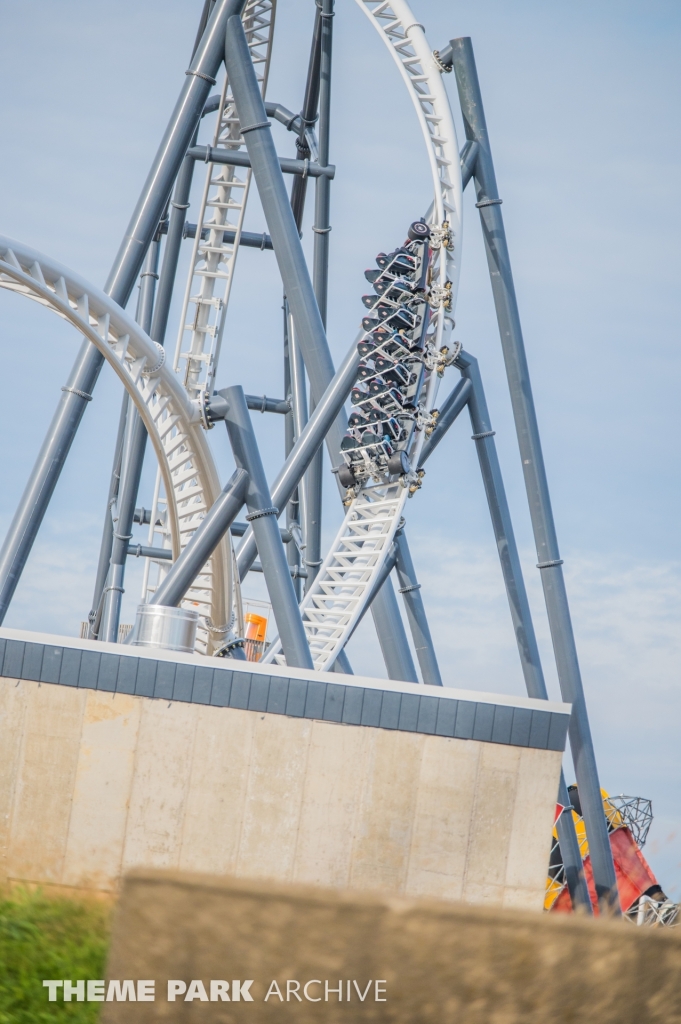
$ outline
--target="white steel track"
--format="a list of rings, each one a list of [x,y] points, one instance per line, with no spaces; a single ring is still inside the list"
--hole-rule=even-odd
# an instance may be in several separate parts
[[[198,398],[202,392],[211,393],[218,361],[252,174],[252,170],[212,162],[208,164],[181,317],[173,369],[179,371],[183,363],[183,383],[192,398]],[[270,65],[275,13],[275,0],[249,0],[242,16],[246,38],[263,99],[265,94]],[[235,151],[244,146],[229,80],[225,78],[212,146],[212,150]],[[224,240],[225,231],[234,232],[234,241]]]
[[[462,222],[462,194],[459,150],[449,100],[424,32],[404,0],[356,0],[389,49],[412,98],[428,154],[433,186],[433,205],[429,216],[432,273],[429,294],[431,315],[425,359],[426,374],[419,404],[419,412],[409,455],[415,467],[428,429],[432,427],[439,380],[449,360],[442,355],[454,323],[453,314],[459,283]],[[302,617],[316,670],[330,670],[361,615],[389,550],[407,499],[421,484],[414,473],[396,482],[387,479],[361,486],[349,506],[346,517],[314,582],[301,604]],[[284,662],[280,643],[275,639],[262,662]]]
[[[49,308],[68,321],[98,349],[120,378],[142,418],[158,461],[161,479],[167,497],[167,526],[170,546],[175,559],[219,494],[221,487],[202,425],[198,405],[192,402],[165,361],[165,352],[107,295],[58,263],[18,242],[0,236],[0,287],[32,299]],[[229,547],[224,542],[218,548],[182,602],[217,623],[224,623],[226,584],[230,578]],[[207,654],[209,640],[199,646]]]
[[[173,366],[190,398],[200,401],[212,393],[218,362],[252,174],[250,170],[209,161],[197,221],[197,226],[181,314]],[[263,98],[265,94],[270,64],[276,6],[276,0],[248,0],[241,19]],[[244,146],[229,82],[225,76],[211,150],[237,150]],[[157,475],[148,539],[149,546],[168,546],[169,538],[165,522],[166,496]],[[169,569],[168,562],[146,559],[141,599],[146,603]],[[231,619],[232,603],[232,585],[239,586],[232,573],[230,560],[225,603],[227,616]],[[198,635],[202,646],[208,644],[208,636],[200,630]],[[234,233],[234,239],[225,241],[225,231]],[[225,631],[218,630],[213,636],[224,639]],[[230,624],[221,618],[214,626]]]
[[[408,495],[408,490],[398,482],[381,486],[365,487],[353,502],[312,587],[303,600],[300,609],[315,668],[320,671],[330,669],[362,613],[368,596],[390,548]],[[285,664],[279,641],[275,639],[262,661]]]
[[[455,306],[460,274],[462,229],[462,189],[459,150],[452,112],[440,71],[424,32],[405,0],[355,0],[387,46],[411,97],[426,147],[433,187],[433,206],[429,221],[435,238],[441,241],[440,252],[444,255],[436,274],[437,283],[450,294],[442,297],[443,313],[451,312]]]

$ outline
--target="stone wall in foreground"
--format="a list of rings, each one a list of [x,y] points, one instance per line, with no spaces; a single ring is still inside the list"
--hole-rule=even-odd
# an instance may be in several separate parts
[[[100,991],[108,996],[112,979],[147,980],[147,1002],[104,1001],[101,1024],[226,1024],[488,1024],[677,1024],[681,1018],[681,930],[644,928],[577,915],[540,915],[514,910],[325,890],[236,879],[187,876],[177,872],[136,872],[126,878],[115,918],[108,967]]]

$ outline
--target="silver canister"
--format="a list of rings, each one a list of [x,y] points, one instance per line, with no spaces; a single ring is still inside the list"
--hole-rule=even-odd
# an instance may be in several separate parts
[[[138,646],[148,648],[157,648],[188,653],[194,652],[199,613],[192,609],[158,605],[140,604],[138,608],[130,646]]]

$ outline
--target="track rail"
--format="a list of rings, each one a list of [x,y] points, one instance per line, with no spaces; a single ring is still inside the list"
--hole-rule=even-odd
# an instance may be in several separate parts
[[[209,162],[202,197],[182,312],[174,362],[175,372],[183,371],[183,383],[192,398],[211,393],[217,367],[252,174],[251,170]],[[275,0],[249,0],[242,17],[247,41],[263,98],[266,90],[271,54],[276,4]],[[235,151],[244,146],[229,80],[225,77],[211,149]],[[225,241],[225,231],[234,232],[234,241]]]
[[[387,46],[411,95],[427,150],[433,186],[433,202],[428,216],[430,256],[427,329],[422,355],[413,431],[404,450],[410,465],[417,466],[423,442],[435,423],[434,411],[440,377],[457,352],[449,347],[459,279],[462,222],[461,213],[462,191],[458,144],[449,101],[425,33],[404,1],[356,0]],[[401,519],[407,498],[415,494],[421,484],[421,476],[410,470],[397,478],[387,472],[380,456],[373,461],[373,468],[348,491],[349,505],[346,517],[300,609],[315,665],[318,670],[330,670],[366,606]],[[280,644],[275,638],[262,662],[268,663],[284,661]],[[371,327],[365,320],[364,342],[380,324],[376,319]]]
[[[167,524],[169,543],[175,559],[219,494],[220,484],[203,429],[198,405],[191,401],[165,360],[165,353],[109,296],[55,261],[21,243],[0,236],[0,287],[34,300],[68,321],[99,350],[114,370],[130,395],[145,425],[159,464],[160,477],[167,496]],[[225,622],[225,584],[229,576],[229,547],[221,543],[182,603],[215,622]]]
[[[181,315],[173,366],[190,398],[202,403],[212,391],[218,363],[252,175],[251,171],[208,161]],[[245,33],[263,96],[266,88],[270,65],[276,7],[276,0],[249,0],[242,15]],[[244,144],[228,80],[225,76],[211,149],[239,150]],[[168,547],[169,539],[165,524],[166,498],[159,473],[155,484],[148,541],[150,547]],[[169,569],[168,562],[146,558],[141,600],[147,601]],[[230,560],[226,577],[228,592],[225,596],[226,617],[231,620],[232,604],[231,597],[232,587],[240,584],[232,574]],[[204,649],[213,645],[209,636],[210,629],[201,627],[197,633],[198,646]],[[228,631],[219,628],[213,635],[218,646]],[[225,241],[225,231],[234,232],[233,241]],[[229,626],[231,622],[220,619],[214,626]]]

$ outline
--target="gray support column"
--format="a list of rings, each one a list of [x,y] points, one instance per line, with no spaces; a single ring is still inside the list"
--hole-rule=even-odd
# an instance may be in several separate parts
[[[345,650],[342,650],[335,660],[333,667],[333,671],[338,673],[351,675],[354,674],[352,668]]]
[[[89,625],[88,639],[96,639],[101,619],[103,595],[109,569],[113,539],[113,529],[112,508],[117,500],[120,483],[122,457],[130,397],[125,391],[122,402],[114,454],[112,471],[104,521],[103,531],[91,610],[88,616]]]
[[[531,615],[500,468],[481,377],[477,360],[462,350],[456,362],[464,377],[471,385],[468,406],[476,448],[506,589],[526,687],[530,696],[544,699],[548,697]]]
[[[425,442],[421,451],[418,469],[422,467],[431,455],[468,402],[472,386],[469,380],[462,378],[445,400],[440,409],[435,430]]]
[[[311,397],[318,402],[334,373],[330,352],[279,163],[241,20],[231,16],[227,26],[225,61],[241,126],[280,272],[310,381]]]
[[[460,155],[460,161],[462,180],[462,191],[466,188],[473,176],[477,159],[478,149],[478,143],[474,141],[468,140],[462,149]]]
[[[461,352],[457,364],[471,386],[468,405],[471,423],[498,551],[526,688],[529,696],[538,699],[549,699],[542,667],[509,509],[498,459],[482,381],[477,360],[465,352]],[[592,912],[591,902],[582,866],[582,859],[572,817],[569,813],[560,815],[557,826],[568,886],[573,905],[588,913]],[[562,806],[569,807],[569,798],[562,770],[558,798]]]
[[[328,278],[330,219],[330,177],[321,175],[315,182],[315,220],[314,227],[313,285],[322,322],[326,326],[328,297]],[[325,167],[329,165],[332,55],[334,0],[321,0],[321,46],[318,141],[320,166]]]
[[[181,246],[184,235],[184,230],[194,169],[195,161],[186,157],[183,161],[177,180],[170,206],[168,229],[150,335],[154,341],[164,345],[165,336]]]
[[[306,130],[315,124],[319,99],[319,93],[322,23],[320,5],[316,4],[315,17],[306,85],[302,110],[299,116],[300,128],[296,140],[297,158],[302,161],[309,160],[311,154],[306,135]],[[307,190],[308,176],[294,179],[292,187],[290,205],[299,231],[301,231]]]
[[[478,78],[470,38],[451,40],[452,58],[467,138],[479,143],[475,172],[477,197],[514,416],[538,559],[562,696],[573,706],[569,734],[599,903],[604,913],[620,913],[616,878],[600,789],[598,774],[557,539],[513,280]]]
[[[424,683],[428,685],[443,686],[442,680],[420,590],[420,585],[417,581],[414,567],[406,537],[403,530],[398,530],[395,538],[396,548],[396,568],[400,586],[399,591],[403,596],[416,653]]]
[[[246,518],[251,522],[275,619],[287,665],[313,669],[313,663],[295,594],[277,522],[279,510],[273,505],[242,388],[234,385],[222,392],[228,404],[225,420],[234,457],[238,467],[245,469],[250,476],[245,500],[250,513]]]
[[[126,438],[121,461],[121,482],[116,508],[116,520],[112,533],[110,568],[103,596],[102,624],[97,633],[99,639],[110,642],[117,642],[128,546],[132,533],[133,519],[146,449],[147,433],[139,414],[132,403],[128,402]],[[140,291],[137,314],[137,321],[145,332],[150,331],[157,275],[160,242],[157,236],[148,250],[140,280]]]
[[[272,501],[281,510],[286,506],[315,454],[321,446],[339,415],[356,379],[360,357],[354,342],[339,369],[320,400],[272,486]],[[244,579],[256,557],[256,548],[253,532],[249,528],[237,552],[239,579]],[[215,394],[211,401],[211,410],[215,408],[216,418],[224,416],[227,393],[226,389]]]
[[[97,349],[87,340],[82,344],[43,443],[0,552],[0,625],[4,619],[48,507],[87,404],[90,400],[103,360]]]
[[[330,217],[330,179],[326,175],[315,179],[315,208],[313,270],[313,286],[324,328],[327,324]],[[320,166],[327,166],[329,162],[330,115],[334,0],[321,0],[321,42],[318,140]],[[322,563],[321,542],[323,481],[323,452],[321,448],[312,463],[306,477],[307,500],[306,541],[305,563],[308,571],[306,590],[312,585]]]
[[[123,306],[141,267],[149,243],[155,232],[171,193],[172,188],[203,111],[205,103],[222,61],[225,29],[230,16],[240,17],[247,0],[217,0],[185,77],[185,81],[168,126],[160,145],[108,279],[105,290]]]
[[[152,339],[163,345],[164,341],[183,233],[195,161],[185,157],[179,173],[170,207],[169,224],[162,265],[150,329],[145,327]],[[113,526],[110,510],[117,494],[117,486],[120,475],[120,451],[116,448],[109,499],[100,548],[99,565],[89,620],[94,624],[96,618],[101,618],[101,605],[113,545]],[[128,397],[126,392],[123,399],[122,418],[127,413]],[[90,636],[95,635],[91,629]]]
[[[113,523],[111,557],[105,587],[102,595],[103,601],[101,624],[96,631],[97,639],[117,643],[121,604],[124,591],[123,584],[128,547],[132,534],[132,524],[144,457],[147,436],[145,427],[131,402],[128,409],[128,421],[126,425],[126,437],[122,455],[121,480],[117,502],[114,507],[116,519]]]
[[[289,335],[289,326],[291,319],[285,295],[282,302],[283,320],[283,375],[284,391],[289,407],[284,417],[284,447],[285,459],[289,456],[295,442],[295,436],[291,379],[291,349]],[[285,507],[285,518],[286,528],[290,535],[290,540],[286,543],[285,548],[289,565],[297,564],[298,560],[295,542],[291,533],[291,528],[298,525],[299,489],[296,489]],[[294,590],[299,603],[302,585],[299,580],[294,579]]]
[[[148,247],[154,236],[180,166],[202,111],[209,90],[221,63],[225,25],[231,15],[240,15],[246,0],[217,0],[187,75],[176,106],[104,289],[123,307],[127,304]],[[82,345],[23,495],[0,554],[0,624],[4,618],[48,506],[104,361],[98,350],[86,339]]]
[[[225,56],[225,63],[232,87],[236,107],[268,227],[310,382],[311,401],[318,402],[333,374],[333,366],[323,326],[270,130],[243,28],[240,19],[233,17],[228,20]],[[372,607],[375,621],[385,623],[391,620],[390,634],[380,638],[384,652],[394,645],[394,637],[402,631],[401,646],[407,645],[401,619],[393,617],[394,595],[390,586],[391,603],[387,586],[385,599],[379,594]],[[334,467],[338,464],[341,440],[346,424],[341,421],[333,424],[325,438]]]
[[[218,498],[204,517],[199,526],[148,603],[167,606],[177,606],[193,583],[236,518],[244,503],[248,482],[248,473],[239,467],[232,476]]]
[[[287,435],[287,456],[304,429],[308,419],[305,374],[304,364],[301,351],[297,343],[295,327],[292,318],[289,314],[287,328],[288,358],[288,367],[290,384],[292,433],[290,447]],[[290,566],[303,566],[305,537],[304,530],[307,505],[306,480],[304,476],[300,485],[294,493],[293,499],[287,506],[287,527],[295,535],[288,547],[288,559]],[[299,603],[302,596],[302,580],[298,576],[294,580],[294,588]]]
[[[407,643],[404,629],[395,629],[395,622],[402,623],[397,602],[391,580],[387,578],[371,603],[371,609],[389,679],[417,683],[419,682],[411,652]]]

